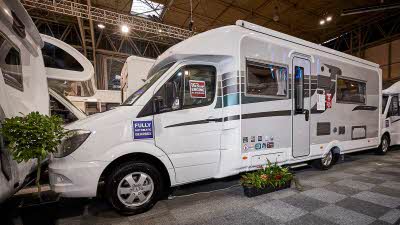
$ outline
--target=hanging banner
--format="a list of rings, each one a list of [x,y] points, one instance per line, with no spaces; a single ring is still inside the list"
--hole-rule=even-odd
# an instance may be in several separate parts
[[[189,82],[190,94],[191,98],[206,98],[206,85],[205,81],[201,81],[189,80]]]

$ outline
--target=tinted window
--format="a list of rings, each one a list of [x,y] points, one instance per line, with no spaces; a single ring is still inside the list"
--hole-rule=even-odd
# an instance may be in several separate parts
[[[75,121],[79,119],[61,103],[56,99],[54,97],[50,96],[50,111],[51,115],[57,115],[61,117],[64,121],[65,124],[67,124]]]
[[[338,102],[349,103],[353,103],[357,104],[358,103],[365,104],[366,102],[366,83],[364,82],[358,81],[342,78],[337,78],[337,92],[336,101]]]
[[[294,92],[295,106],[295,110],[297,113],[301,113],[303,112],[304,104],[304,87],[303,89],[304,81],[304,69],[303,67],[295,66],[294,86],[295,90]]]
[[[45,42],[42,51],[45,67],[67,70],[78,71],[80,72],[84,70],[81,64],[72,56],[68,53],[62,49],[52,44]]]
[[[19,50],[7,39],[1,34],[0,35],[0,67],[2,71],[5,83],[10,86],[23,92],[23,78],[22,71],[21,58]]]
[[[270,64],[265,64],[254,62],[247,61],[247,82],[246,93],[252,95],[264,96],[283,97],[287,97],[287,68],[281,66]]]
[[[391,99],[390,112],[390,116],[400,116],[399,109],[399,101],[397,96],[393,96]]]

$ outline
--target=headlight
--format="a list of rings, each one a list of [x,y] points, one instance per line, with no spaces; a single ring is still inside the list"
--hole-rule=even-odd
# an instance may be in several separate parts
[[[88,138],[91,133],[90,131],[84,130],[74,130],[70,131],[73,135],[64,139],[60,145],[58,146],[58,150],[54,155],[55,158],[60,158],[65,157],[69,155],[81,146],[86,139]]]

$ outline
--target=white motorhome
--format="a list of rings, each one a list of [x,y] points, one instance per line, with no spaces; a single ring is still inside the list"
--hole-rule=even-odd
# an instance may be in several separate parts
[[[383,154],[387,152],[390,146],[396,145],[400,145],[400,111],[399,107],[400,89],[400,82],[397,82],[388,88],[382,91],[382,132],[381,130],[382,136],[382,143],[380,149],[382,150],[379,153]]]
[[[147,58],[135,56],[131,56],[127,58],[127,59],[122,69],[121,74],[121,96],[122,102],[126,100],[126,98],[130,96],[143,85],[147,77],[149,71],[156,60]]]
[[[66,128],[77,131],[77,135],[64,142],[60,147],[60,151],[49,165],[51,188],[67,197],[96,197],[99,182],[105,181],[105,196],[116,209],[125,214],[139,213],[151,208],[168,187],[213,178],[220,178],[255,169],[269,161],[284,164],[309,162],[322,169],[328,169],[335,163],[339,155],[377,147],[380,143],[381,71],[376,64],[284,34],[243,21],[238,21],[236,25],[219,28],[199,34],[175,45],[159,57],[150,71],[146,83],[126,100],[121,107],[71,124]]]
[[[62,93],[57,93],[57,90],[48,86],[48,80],[56,82],[61,79],[62,82],[83,81],[87,82],[94,76],[93,68],[88,60],[84,58],[82,54],[76,54],[76,50],[62,42],[57,40],[50,40],[51,37],[41,36],[33,22],[19,1],[9,0],[0,0],[0,113],[0,121],[10,117],[26,114],[33,111],[37,111],[43,114],[55,114],[64,115],[63,117],[66,122],[71,122],[76,120],[85,118],[86,116],[63,98]],[[17,163],[12,158],[5,146],[5,140],[0,136],[0,203],[24,186],[25,178],[36,168],[36,161],[32,160],[28,162]],[[79,60],[80,69],[79,73],[75,73],[70,67],[58,68],[48,60],[53,58],[46,58],[51,51],[63,52],[69,55],[76,60]],[[68,65],[71,61],[64,60],[63,65]]]

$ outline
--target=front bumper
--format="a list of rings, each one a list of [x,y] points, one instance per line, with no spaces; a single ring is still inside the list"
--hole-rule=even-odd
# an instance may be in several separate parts
[[[97,189],[99,180],[101,174],[104,170],[108,163],[108,162],[95,161],[89,162],[83,162],[76,160],[70,156],[62,158],[56,158],[51,160],[49,167],[50,186],[52,190],[64,197],[95,197],[97,193]]]

